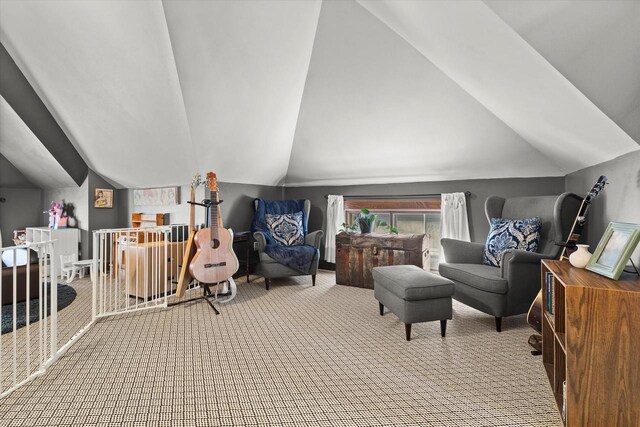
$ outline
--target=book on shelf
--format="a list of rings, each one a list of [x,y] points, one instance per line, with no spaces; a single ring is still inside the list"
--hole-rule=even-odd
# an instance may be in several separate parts
[[[547,272],[545,278],[545,289],[546,311],[553,316],[555,307],[554,288],[554,280],[552,272]]]

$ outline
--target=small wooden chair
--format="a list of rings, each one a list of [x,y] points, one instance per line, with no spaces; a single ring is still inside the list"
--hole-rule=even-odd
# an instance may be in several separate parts
[[[78,257],[76,253],[68,255],[60,255],[60,274],[67,283],[71,283],[74,278],[76,273],[80,269],[72,264],[78,261]]]

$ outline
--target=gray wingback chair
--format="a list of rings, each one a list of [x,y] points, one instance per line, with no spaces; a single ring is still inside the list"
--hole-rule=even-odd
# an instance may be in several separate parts
[[[496,331],[501,332],[502,318],[527,312],[541,288],[540,279],[540,263],[542,259],[554,259],[559,257],[562,248],[554,244],[564,242],[567,238],[580,206],[582,199],[573,193],[564,193],[559,196],[543,196],[504,198],[492,196],[485,201],[485,211],[488,221],[492,218],[521,219],[535,217],[540,217],[542,221],[539,244],[537,253],[520,250],[509,250],[503,256],[500,268],[483,264],[483,252],[485,243],[475,243],[443,238],[441,242],[446,262],[439,265],[439,271],[441,275],[453,281],[455,286],[454,299],[495,317]]]
[[[257,231],[253,233],[254,238],[257,242],[259,258],[259,263],[257,266],[257,274],[264,276],[266,289],[269,290],[271,278],[277,278],[303,275],[298,271],[281,264],[265,253],[266,239],[262,232]],[[311,232],[305,236],[305,243],[319,249],[322,241],[323,234],[322,230]],[[318,270],[319,257],[316,257],[311,268],[312,284],[315,287],[317,268]],[[310,208],[310,201],[305,199],[304,206],[304,212],[305,218],[309,218]],[[254,210],[258,209],[258,201],[254,201]]]

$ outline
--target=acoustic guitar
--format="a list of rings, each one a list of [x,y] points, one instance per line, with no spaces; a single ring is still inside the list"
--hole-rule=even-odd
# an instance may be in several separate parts
[[[217,178],[215,173],[209,172],[207,176],[211,204],[210,209],[210,226],[199,230],[196,234],[194,239],[197,251],[190,264],[189,271],[192,277],[202,283],[211,284],[227,281],[236,273],[239,267],[239,262],[233,250],[233,233],[231,229],[225,229],[222,225],[222,219],[220,214]]]
[[[182,297],[192,280],[189,268],[194,257],[197,251],[195,244],[195,236],[196,232],[195,227],[195,191],[198,186],[202,184],[202,181],[200,173],[196,173],[191,180],[190,199],[190,209],[189,234],[182,262],[181,269],[176,294],[178,298]]]
[[[560,256],[560,260],[568,259],[569,255],[577,249],[577,244],[583,232],[590,204],[595,197],[597,197],[604,188],[608,181],[606,176],[600,176],[592,188],[583,200],[566,243],[562,244],[563,248]],[[543,313],[542,304],[542,291],[540,291],[531,306],[527,315],[527,321],[532,328],[540,334],[542,333],[542,317]],[[541,345],[541,339],[540,335],[532,335],[529,339],[529,343],[534,349],[533,354],[540,354],[542,350]]]

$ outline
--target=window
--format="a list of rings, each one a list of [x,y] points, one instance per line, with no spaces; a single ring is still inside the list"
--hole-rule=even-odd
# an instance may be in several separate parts
[[[431,269],[437,271],[440,253],[440,198],[430,198],[428,199],[359,199],[345,200],[345,217],[348,223],[352,224],[355,218],[362,208],[366,208],[377,215],[377,219],[385,221],[398,229],[399,233],[420,234],[427,234],[430,238]],[[383,228],[378,227],[373,231],[381,234],[388,231]]]

